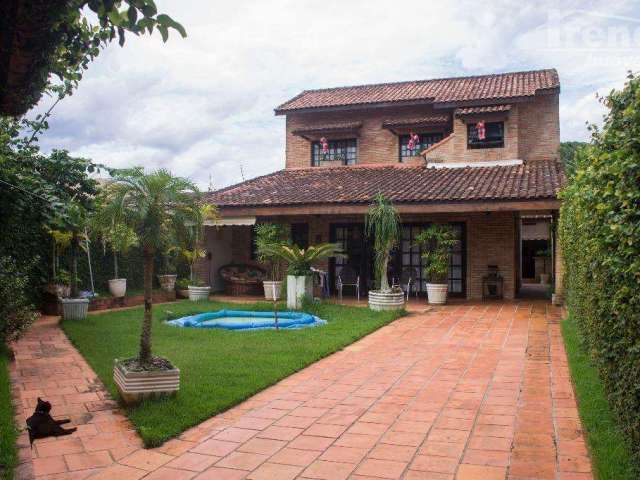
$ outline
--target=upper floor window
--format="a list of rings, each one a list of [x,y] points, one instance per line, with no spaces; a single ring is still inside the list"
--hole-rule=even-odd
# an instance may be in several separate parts
[[[467,125],[468,133],[468,149],[493,148],[504,148],[504,122],[484,122],[484,138],[479,134],[479,130],[477,127],[477,123]]]
[[[319,166],[328,161],[341,161],[343,165],[353,165],[357,163],[357,139],[344,139],[342,140],[332,140],[328,141],[328,149],[325,154],[322,150],[322,146],[320,142],[312,142],[312,166]]]
[[[420,152],[443,139],[443,132],[432,133],[418,133],[419,141],[415,144],[413,150],[409,149],[409,145],[410,135],[400,135],[400,146],[399,159],[401,163],[408,158],[413,157],[420,154]]]

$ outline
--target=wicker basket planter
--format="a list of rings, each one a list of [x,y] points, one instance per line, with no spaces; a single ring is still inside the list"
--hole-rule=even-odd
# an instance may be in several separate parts
[[[194,286],[188,285],[188,292],[189,300],[194,301],[201,301],[208,300],[211,288],[210,286]]]
[[[116,360],[114,366],[113,374],[114,381],[125,404],[134,404],[145,398],[174,394],[179,390],[180,382],[180,371],[177,367],[169,370],[143,371],[132,371],[126,368],[124,364]]]
[[[81,320],[86,319],[89,305],[89,298],[65,298],[60,300],[61,305],[62,303],[63,317],[64,320]]]
[[[390,310],[398,310],[404,308],[405,298],[404,291],[397,292],[393,291],[389,292],[373,291],[369,291],[368,296],[368,301],[370,309],[377,311]]]

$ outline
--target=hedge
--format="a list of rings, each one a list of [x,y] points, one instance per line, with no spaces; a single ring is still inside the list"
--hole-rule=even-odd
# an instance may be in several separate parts
[[[594,127],[591,144],[577,152],[574,172],[562,194],[563,201],[560,219],[560,240],[564,253],[566,273],[565,278],[567,308],[577,322],[586,347],[600,373],[608,398],[632,450],[635,466],[640,467],[640,79],[630,75],[623,89],[612,93],[601,101],[610,109],[601,130]]]

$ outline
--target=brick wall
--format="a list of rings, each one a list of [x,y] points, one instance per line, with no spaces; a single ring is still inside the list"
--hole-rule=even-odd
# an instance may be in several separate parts
[[[497,265],[504,278],[504,294],[507,299],[514,299],[516,272],[516,220],[513,212],[493,212],[488,214],[458,214],[421,216],[419,215],[403,216],[402,221],[407,223],[436,222],[463,222],[466,226],[467,249],[466,254],[466,297],[472,299],[480,299],[482,295],[482,277],[487,274],[487,265]],[[282,218],[278,217],[277,221],[287,223],[309,223],[309,244],[329,242],[330,223],[363,223],[363,216],[330,216],[308,215]],[[232,248],[234,261],[245,263],[249,262],[250,236],[248,227],[230,227],[234,230]],[[328,261],[324,260],[316,266],[322,269],[328,269]],[[276,221],[276,218],[260,218],[259,221]]]
[[[467,149],[467,127],[464,121],[457,118],[444,128],[445,133],[453,132],[452,139],[429,153],[427,158],[450,162],[459,161],[463,162],[490,161],[509,159],[532,160],[557,157],[559,145],[559,96],[554,94],[538,96],[530,102],[514,103],[505,122],[505,148]],[[398,163],[399,145],[398,136],[390,131],[382,128],[382,122],[389,119],[396,120],[413,118],[433,114],[452,113],[454,109],[446,110],[439,109],[434,111],[430,105],[416,107],[393,107],[313,113],[292,113],[286,116],[286,168],[298,168],[311,166],[311,142],[301,137],[293,135],[293,131],[299,128],[339,121],[359,121],[363,123],[358,140],[358,164]],[[333,135],[329,139],[347,138],[352,136]],[[491,121],[490,116],[484,116],[484,120]]]
[[[391,108],[318,113],[300,113],[287,115],[286,128],[286,168],[298,168],[311,166],[311,142],[292,133],[296,129],[309,126],[340,121],[359,121],[363,122],[358,139],[358,164],[399,163],[399,140],[397,135],[386,129],[382,128],[382,121],[390,119],[394,120],[414,118],[434,114],[434,109],[430,106],[417,107]],[[329,139],[348,138],[352,135],[342,136],[330,136]],[[442,128],[433,128],[428,131],[442,131]],[[441,114],[445,112],[439,111],[435,114]]]

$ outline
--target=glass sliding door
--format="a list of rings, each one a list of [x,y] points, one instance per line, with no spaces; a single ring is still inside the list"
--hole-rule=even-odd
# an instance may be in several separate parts
[[[392,266],[391,277],[396,280],[400,279],[404,271],[409,271],[414,279],[414,287],[421,293],[426,292],[426,285],[428,278],[425,266],[422,259],[423,248],[416,246],[416,237],[430,225],[426,224],[416,224],[402,224],[402,237],[399,246],[394,253],[394,259]],[[465,227],[464,223],[450,223],[451,227],[455,229],[458,239],[456,244],[451,251],[449,269],[449,293],[455,296],[463,296],[465,292],[466,271],[465,266],[465,252],[466,248]]]

